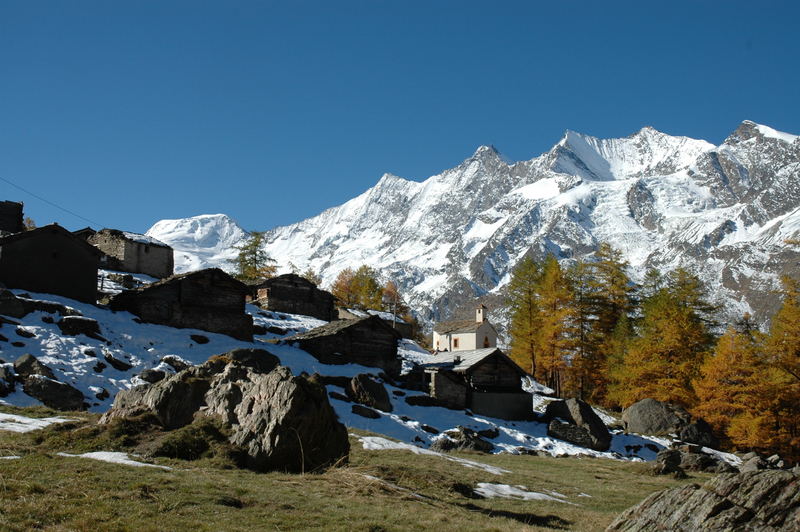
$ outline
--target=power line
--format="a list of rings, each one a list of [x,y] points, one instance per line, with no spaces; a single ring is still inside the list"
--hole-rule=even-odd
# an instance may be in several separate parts
[[[90,223],[101,228],[103,225],[89,219],[61,206],[38,195],[2,177],[0,177],[2,181],[17,188],[22,191],[42,201],[67,213]]]

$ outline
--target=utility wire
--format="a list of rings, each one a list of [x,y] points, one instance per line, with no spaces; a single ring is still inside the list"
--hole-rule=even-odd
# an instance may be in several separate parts
[[[101,228],[103,225],[89,219],[76,213],[42,197],[0,176],[0,180],[8,184],[13,186],[22,191],[42,201],[67,213],[90,223]]]

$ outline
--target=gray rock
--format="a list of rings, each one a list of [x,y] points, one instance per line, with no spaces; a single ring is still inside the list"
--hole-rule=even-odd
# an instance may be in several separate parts
[[[28,308],[23,301],[19,299],[10,291],[6,289],[0,289],[0,314],[17,318],[21,318],[27,315],[32,309]]]
[[[603,422],[588,404],[580,400],[572,398],[572,399],[553,401],[547,405],[544,416],[545,420],[552,420],[548,427],[548,435],[599,451],[608,451],[611,441],[611,435]],[[564,423],[553,423],[557,418],[576,428],[564,427]]]
[[[167,355],[162,358],[161,362],[165,363],[171,367],[177,372],[179,372],[192,366],[185,362],[178,357],[173,355]]]
[[[64,335],[69,336],[76,336],[80,334],[83,334],[90,337],[98,337],[100,333],[100,329],[97,321],[93,319],[81,316],[63,316],[56,324]]]
[[[726,530],[775,532],[779,531],[800,530],[800,491],[798,487],[799,477],[788,471],[771,470],[737,474],[725,474],[716,476],[702,486],[691,484],[654,493],[639,504],[625,511],[617,517],[606,530],[611,531],[639,531],[666,530],[682,532],[692,532],[702,530]]]
[[[10,365],[0,365],[0,397],[5,397],[9,394],[14,392],[15,388],[15,373]]]
[[[642,434],[659,436],[675,434],[683,441],[714,448],[718,447],[719,441],[713,434],[710,426],[703,420],[698,418],[694,419],[685,409],[677,405],[646,398],[632,405],[623,411],[622,420],[625,431]]]
[[[14,369],[19,378],[23,379],[31,375],[41,375],[51,379],[55,379],[55,376],[52,370],[38,360],[37,358],[30,354],[22,354],[14,363]]]
[[[476,432],[463,426],[459,426],[454,430],[445,431],[445,437],[435,440],[430,448],[435,451],[446,452],[456,450],[469,450],[488,453],[494,449],[494,445],[480,437]]]
[[[351,408],[351,413],[370,419],[378,419],[382,416],[378,412],[372,409],[359,404],[354,404]]]
[[[245,453],[247,467],[261,471],[273,470],[309,472],[347,461],[349,446],[347,431],[339,421],[327,398],[324,386],[301,377],[294,377],[288,369],[278,365],[278,359],[266,351],[254,349],[238,349],[209,359],[206,363],[188,368],[157,383],[119,392],[110,411],[102,417],[102,424],[120,417],[129,417],[148,412],[153,414],[165,428],[172,429],[188,425],[197,416],[208,416],[220,419],[230,427],[229,441]]]
[[[115,369],[118,371],[129,371],[133,366],[128,363],[118,359],[108,353],[104,353],[104,360]]]
[[[141,379],[147,382],[152,384],[158,382],[162,380],[166,377],[166,373],[162,370],[150,369],[145,369],[137,376]]]
[[[351,379],[349,385],[346,389],[347,396],[353,401],[385,412],[391,412],[393,408],[386,390],[382,384],[374,380],[367,374],[359,374]]]
[[[759,456],[756,456],[746,461],[743,461],[742,465],[739,467],[740,472],[751,472],[756,471],[763,470],[768,468],[768,463],[764,459]]]
[[[46,406],[57,410],[68,411],[85,410],[86,406],[83,395],[80,391],[68,384],[37,374],[32,374],[24,378],[23,383],[23,390],[26,394],[39,400]]]

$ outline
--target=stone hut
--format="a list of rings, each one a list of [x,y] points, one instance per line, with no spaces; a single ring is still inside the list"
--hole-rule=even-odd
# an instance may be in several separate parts
[[[496,347],[498,335],[496,330],[488,319],[488,310],[483,304],[476,308],[476,316],[474,320],[459,320],[439,323],[434,326],[432,345],[436,351],[450,351],[483,349]]]
[[[106,268],[131,273],[141,273],[158,278],[165,278],[173,275],[174,263],[173,250],[170,246],[151,237],[144,235],[111,229],[103,229],[93,234],[81,230],[87,237],[87,241],[96,247],[109,257]]]
[[[327,364],[344,364],[351,363],[382,368],[391,376],[399,375],[402,361],[398,358],[397,345],[401,337],[399,333],[387,325],[377,316],[370,317],[354,320],[339,320],[286,339],[285,342],[297,342],[300,348],[310,353],[321,362]]]
[[[23,219],[23,204],[19,202],[7,201],[0,201],[0,233],[17,233],[22,232],[24,228]]]
[[[391,327],[401,334],[403,338],[412,339],[413,335],[412,325],[401,318],[389,312],[385,312],[371,309],[363,310],[338,307],[337,311],[338,313],[338,319],[358,319],[374,315],[379,317],[390,327]]]
[[[146,322],[166,325],[179,328],[194,328],[228,335],[241,340],[252,341],[253,320],[251,316],[245,312],[245,298],[249,288],[220,269],[212,268],[174,276],[140,288],[123,292],[112,298],[109,304],[111,309],[131,312]]]
[[[87,303],[97,303],[97,271],[103,255],[97,249],[76,237],[72,233],[56,224],[52,224],[31,230],[17,233],[0,238],[0,282],[11,288],[17,288],[36,292],[56,294]]]
[[[336,317],[334,303],[335,298],[331,293],[320,289],[313,283],[307,279],[298,275],[290,273],[271,278],[252,286],[254,302],[263,308],[273,311],[310,316],[327,321],[333,321]]]
[[[422,365],[426,375],[430,395],[449,408],[460,409],[468,409],[477,414],[498,418],[518,420],[531,419],[533,415],[531,395],[522,389],[522,379],[528,374],[498,348],[480,349],[437,353],[431,362]]]

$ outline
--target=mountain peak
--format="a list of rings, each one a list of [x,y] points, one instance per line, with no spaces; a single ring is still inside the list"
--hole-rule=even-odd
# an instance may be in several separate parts
[[[788,143],[794,142],[799,136],[776,130],[768,126],[760,124],[750,120],[744,120],[737,128],[725,141],[726,144],[735,144],[749,140],[753,138],[767,138],[774,139]]]

